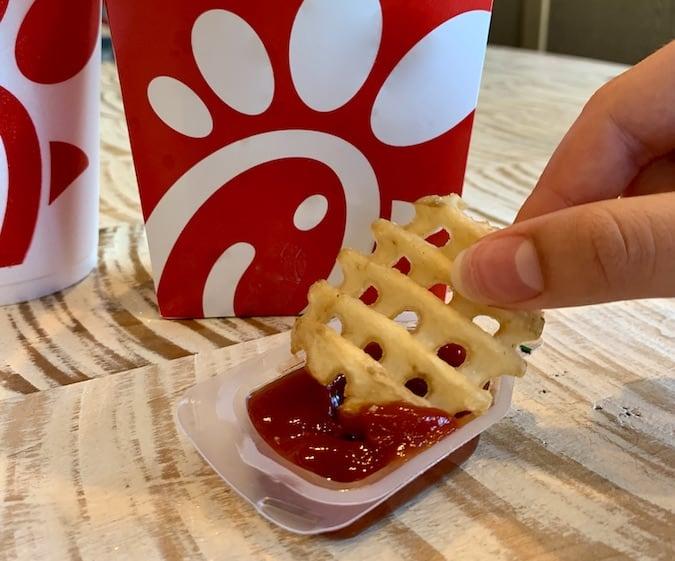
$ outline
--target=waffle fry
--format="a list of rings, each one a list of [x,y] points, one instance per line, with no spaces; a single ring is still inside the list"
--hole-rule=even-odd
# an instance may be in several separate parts
[[[310,288],[306,313],[296,321],[292,333],[292,352],[305,351],[308,369],[317,380],[327,385],[341,374],[347,379],[343,407],[348,410],[356,410],[367,405],[403,401],[419,406],[436,407],[450,414],[467,411],[479,415],[491,405],[493,395],[483,387],[487,382],[503,375],[522,376],[527,366],[517,351],[518,345],[539,339],[545,322],[540,312],[516,312],[473,303],[455,292],[447,305],[428,289],[436,285],[451,286],[450,274],[453,261],[459,253],[493,230],[488,223],[475,221],[464,213],[465,205],[457,195],[426,197],[415,203],[415,217],[406,227],[384,220],[377,220],[371,227],[377,244],[374,252],[367,256],[350,249],[343,249],[338,258],[345,278],[338,289],[321,280]],[[467,352],[466,360],[456,369],[437,356],[438,349],[449,343],[461,345]],[[407,329],[394,319],[405,311],[416,313],[418,320],[414,330]],[[500,327],[490,335],[475,323],[474,318],[486,316],[498,322]],[[426,381],[427,393],[422,397],[409,390],[405,384],[416,377]],[[447,231],[450,240],[442,247],[437,247],[425,239],[441,230]],[[384,353],[378,362],[362,350],[371,342],[377,343]],[[410,272],[404,274],[392,267],[404,256],[410,264]],[[377,290],[377,299],[368,306],[359,298],[368,290]],[[340,335],[326,324],[337,317],[343,329]]]

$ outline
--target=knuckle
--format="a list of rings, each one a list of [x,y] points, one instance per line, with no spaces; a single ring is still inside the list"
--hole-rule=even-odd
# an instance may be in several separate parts
[[[639,123],[626,108],[625,99],[632,86],[627,74],[622,74],[614,78],[599,88],[592,96],[582,112],[585,119],[594,122],[596,126],[609,127],[609,131],[625,148],[633,161],[645,164],[658,153],[658,150],[649,139],[645,137]]]
[[[648,275],[654,268],[656,253],[654,239],[650,229],[642,227],[634,220],[619,220],[610,210],[600,209],[589,213],[583,218],[578,231],[587,238],[591,251],[591,260],[599,278],[604,282],[605,286],[614,288],[625,285],[644,275]]]
[[[603,85],[593,93],[582,111],[587,114],[590,113],[605,112],[610,104],[614,97],[614,91],[616,87],[616,77]]]
[[[617,231],[616,224],[612,216],[604,212],[594,212],[585,217],[580,226],[579,231],[585,234],[590,245],[592,263],[599,277],[607,288],[616,284],[616,278],[620,278],[626,262],[625,247],[622,236]]]

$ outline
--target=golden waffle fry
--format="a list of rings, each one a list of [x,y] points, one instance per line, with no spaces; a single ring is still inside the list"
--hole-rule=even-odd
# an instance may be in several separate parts
[[[383,220],[376,221],[372,228],[377,245],[373,254],[367,256],[350,249],[343,249],[338,258],[344,277],[341,287],[335,289],[324,280],[314,284],[309,291],[309,305],[305,314],[295,322],[292,334],[292,352],[306,351],[308,369],[317,380],[327,385],[342,373],[346,379],[344,408],[354,410],[366,405],[405,401],[419,406],[436,407],[452,415],[466,410],[479,415],[491,405],[492,396],[484,387],[487,382],[502,375],[523,376],[526,366],[517,349],[519,344],[540,338],[544,323],[541,312],[516,312],[473,303],[455,292],[447,304],[428,289],[437,285],[451,286],[450,274],[453,261],[459,253],[493,230],[487,223],[473,220],[464,213],[465,205],[457,195],[445,197],[428,196],[415,203],[415,218],[405,227]],[[467,357],[456,369],[437,356],[438,349],[450,343],[463,346]],[[414,330],[408,330],[394,319],[404,312],[413,312],[418,317]],[[407,388],[406,383],[419,377],[426,382],[427,393],[422,397]],[[486,316],[499,323],[499,328],[491,335],[473,321]],[[450,236],[441,248],[426,241],[428,237],[443,230]],[[377,343],[384,353],[378,362],[362,349],[371,343]],[[403,258],[407,259],[411,269],[406,275],[392,267]],[[370,306],[359,298],[367,291],[378,295]],[[340,334],[326,324],[337,317],[343,330]]]

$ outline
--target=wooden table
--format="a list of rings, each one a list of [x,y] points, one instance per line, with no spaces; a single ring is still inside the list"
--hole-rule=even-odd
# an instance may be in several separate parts
[[[209,469],[174,426],[172,410],[181,393],[197,381],[274,344],[268,336],[289,328],[289,318],[164,322],[157,315],[120,97],[114,67],[104,68],[100,266],[88,279],[60,294],[0,310],[0,559],[144,560],[215,559],[409,560],[476,559],[672,559],[675,528],[673,421],[675,353],[675,301],[657,300],[549,312],[544,347],[532,357],[530,373],[518,383],[509,417],[485,434],[476,453],[460,468],[443,467],[422,480],[416,493],[390,503],[357,532],[309,539],[290,535],[263,521]],[[500,225],[509,222],[535,182],[552,150],[587,98],[603,82],[623,70],[621,66],[501,49],[490,49],[466,186],[466,199],[484,215]]]

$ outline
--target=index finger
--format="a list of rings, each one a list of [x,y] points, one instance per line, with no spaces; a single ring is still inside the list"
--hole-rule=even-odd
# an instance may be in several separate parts
[[[668,45],[604,86],[592,97],[555,152],[537,185],[518,215],[518,221],[576,205],[619,197],[643,168],[658,158],[671,152],[675,147],[675,40]]]

